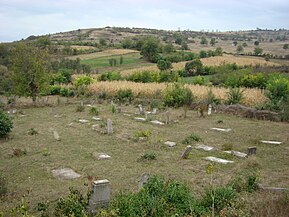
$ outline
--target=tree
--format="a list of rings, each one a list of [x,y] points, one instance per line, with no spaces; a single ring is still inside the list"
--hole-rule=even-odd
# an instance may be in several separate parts
[[[238,54],[239,53],[243,52],[244,49],[242,45],[238,45],[236,51],[237,49]]]
[[[222,56],[223,54],[223,49],[220,47],[218,47],[216,48],[214,54],[215,52],[215,56]]]
[[[160,71],[164,71],[172,68],[172,64],[171,62],[167,60],[162,59],[157,62],[157,67],[158,67]]]
[[[211,38],[210,43],[211,46],[215,46],[216,42],[217,44],[216,38]]]
[[[142,45],[140,54],[143,55],[144,58],[150,61],[154,61],[154,57],[158,54],[158,50],[160,43],[160,42],[157,38],[153,37],[148,37],[150,38],[145,39],[144,44]]]
[[[263,53],[263,49],[259,47],[256,47],[254,50],[255,55],[261,55]]]
[[[185,71],[187,75],[188,76],[192,76],[201,75],[203,72],[203,65],[201,61],[199,60],[201,59],[196,59],[192,61],[185,64]]]
[[[36,99],[41,93],[46,91],[49,86],[49,82],[50,78],[49,73],[49,56],[47,50],[34,47],[30,45],[23,43],[18,43],[14,48],[11,53],[10,59],[11,61],[11,70],[12,72],[11,77],[13,93],[19,96],[31,97],[34,103]]]
[[[208,43],[208,41],[204,35],[201,37],[201,42],[200,43],[204,45],[207,45]]]
[[[260,45],[259,44],[259,41],[255,41],[254,44],[256,46]]]
[[[283,47],[283,49],[288,49],[289,48],[289,44],[284,44]]]
[[[170,53],[175,52],[175,48],[174,47],[171,43],[169,44],[164,45],[162,49],[163,53]]]

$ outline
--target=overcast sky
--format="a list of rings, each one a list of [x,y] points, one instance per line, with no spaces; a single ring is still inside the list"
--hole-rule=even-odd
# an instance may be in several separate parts
[[[85,28],[112,26],[121,27],[142,27],[173,30],[184,30],[188,29],[193,30],[240,30],[262,28],[275,29],[284,28],[289,29],[289,0],[178,0],[0,0],[0,42],[19,40],[26,38],[31,35],[40,35]]]

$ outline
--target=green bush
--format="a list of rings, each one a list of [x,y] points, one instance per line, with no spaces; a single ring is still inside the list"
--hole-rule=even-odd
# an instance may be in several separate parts
[[[56,206],[54,215],[58,217],[65,216],[72,216],[83,217],[87,216],[86,213],[86,207],[88,204],[88,198],[83,196],[79,191],[74,189],[70,188],[70,193],[67,197],[59,199]]]
[[[193,82],[193,84],[194,84],[197,85],[195,84],[200,85],[204,85],[205,84],[205,80],[203,76],[198,75]]]
[[[194,140],[195,141],[197,142],[202,141],[201,137],[197,135],[193,134],[192,134],[183,140],[182,141],[181,143],[184,144],[189,145],[187,144],[191,144]]]
[[[173,107],[177,107],[189,105],[192,103],[193,99],[193,95],[190,89],[179,83],[174,83],[172,84],[168,84],[164,91],[163,92],[163,102],[165,106]]]
[[[267,90],[266,94],[270,101],[272,105],[273,109],[279,110],[281,105],[285,102],[288,101],[289,95],[289,80],[284,77],[279,76],[275,76],[269,80],[266,86],[266,90]]]
[[[135,82],[149,83],[152,82],[159,82],[160,77],[160,73],[156,71],[141,71],[143,72],[138,72],[131,75],[127,78],[127,80]]]
[[[142,156],[141,159],[148,160],[156,160],[157,156],[158,155],[154,152],[148,151],[149,152],[145,152]]]
[[[134,97],[133,93],[131,89],[126,89],[122,90],[122,89],[118,91],[116,97],[118,99],[122,102],[129,101],[127,102],[131,102],[134,98]]]
[[[240,81],[240,85],[244,87],[253,88],[260,88],[264,89],[266,86],[267,79],[265,75],[261,73],[256,73],[258,74],[249,74],[242,77]]]
[[[99,112],[97,108],[95,107],[91,107],[90,110],[90,114],[92,114],[96,116],[100,115],[99,114]]]
[[[61,87],[59,94],[62,96],[67,97],[74,96],[74,92],[68,88],[64,87]]]
[[[1,173],[0,178],[0,198],[3,194],[4,196],[8,191],[8,186],[7,188],[8,182],[7,180]]]
[[[10,133],[13,127],[13,123],[10,117],[1,109],[0,110],[0,138],[5,136],[9,133]]]
[[[228,94],[228,98],[226,102],[226,104],[232,105],[233,104],[237,104],[241,103],[242,99],[243,101],[244,95],[243,90],[239,88],[231,88]]]
[[[102,73],[99,79],[101,81],[110,81],[119,80],[123,80],[123,79],[120,73],[118,72],[104,72],[106,73]]]
[[[60,91],[61,87],[57,85],[50,85],[50,95],[56,95],[60,94]]]
[[[84,76],[80,76],[76,78],[74,82],[73,82],[75,87],[76,87],[77,90],[78,88],[78,87],[82,86],[86,86],[94,82],[94,79],[93,78],[89,76],[83,75]]]

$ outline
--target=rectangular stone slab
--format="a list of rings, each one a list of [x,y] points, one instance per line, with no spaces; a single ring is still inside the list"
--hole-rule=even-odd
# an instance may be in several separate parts
[[[231,161],[215,157],[211,156],[210,156],[203,159],[214,162],[223,164],[234,163],[234,161]]]
[[[137,121],[144,121],[142,122],[146,121],[146,119],[141,117],[135,117],[134,119]]]
[[[232,151],[224,151],[224,153],[232,154],[233,155],[238,157],[243,158],[247,157],[247,154],[245,153],[240,152],[231,150]]]
[[[266,144],[273,144],[278,145],[282,144],[282,142],[274,141],[270,141],[262,140],[259,142]]]
[[[172,147],[176,146],[176,142],[168,141],[167,141],[163,144],[170,146],[168,147]]]
[[[157,120],[154,120],[149,122],[153,123],[151,124],[164,125],[166,124]]]
[[[202,144],[200,145],[195,146],[196,149],[201,149],[205,151],[211,151],[215,149],[214,147],[208,146]]]
[[[211,130],[213,130],[221,132],[229,132],[233,129],[227,128],[228,129],[219,128],[211,128]]]

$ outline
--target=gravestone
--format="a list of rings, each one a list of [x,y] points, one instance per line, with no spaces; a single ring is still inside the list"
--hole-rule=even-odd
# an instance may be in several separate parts
[[[57,178],[61,180],[68,180],[78,178],[82,176],[71,169],[69,168],[62,168],[60,169],[56,169],[51,171],[53,176],[56,178]]]
[[[155,114],[157,113],[157,108],[153,108],[152,112],[150,113]]]
[[[89,121],[85,119],[80,119],[79,122],[83,124],[85,123],[89,123]]]
[[[90,214],[94,215],[97,214],[97,208],[103,208],[108,206],[110,199],[111,190],[111,186],[110,182],[106,179],[102,180],[97,180],[92,183],[92,192],[89,198],[89,202],[88,209],[90,213]]]
[[[264,144],[271,144],[278,145],[282,144],[282,142],[276,141],[271,141],[261,140],[260,142]]]
[[[92,152],[94,153],[92,154],[95,159],[98,160],[102,160],[109,159],[112,157],[110,155],[103,153]]]
[[[145,122],[146,120],[146,118],[138,117],[133,118],[138,121]]]
[[[163,143],[169,147],[173,147],[176,146],[176,142],[169,141],[165,141],[167,142]]]
[[[231,150],[229,151],[224,151],[224,153],[230,154],[235,156],[238,157],[243,158],[247,157],[247,154],[245,153],[240,152]]]
[[[148,173],[144,173],[139,181],[139,189],[143,188],[144,185],[148,182],[150,175]]]
[[[57,131],[55,130],[53,130],[53,135],[55,140],[60,141],[60,137]]]
[[[212,106],[213,105],[209,104],[208,109],[208,115],[211,115],[212,111]]]
[[[165,124],[168,125],[170,121],[170,117],[171,113],[170,110],[169,110],[165,112],[165,117],[166,119]]]
[[[256,155],[256,152],[257,148],[255,147],[248,147],[247,154],[248,156],[255,155]]]
[[[234,163],[234,161],[232,161],[228,160],[215,157],[211,156],[210,156],[203,159],[214,162],[223,164]]]
[[[186,149],[183,153],[181,157],[183,159],[187,159],[189,155],[192,150],[192,146],[190,145],[189,144],[186,148]]]
[[[211,128],[211,130],[213,130],[221,132],[229,132],[233,129],[227,128],[228,129],[219,128]]]
[[[194,148],[199,149],[201,149],[205,151],[211,151],[215,149],[214,147],[208,146],[201,144],[202,145],[198,145]]]
[[[139,114],[143,114],[141,115],[145,114],[145,112],[141,104],[138,105],[139,113]]]
[[[153,123],[152,124],[160,125],[164,125],[166,124],[157,120],[154,120],[149,122]]]
[[[107,122],[107,132],[108,134],[112,134],[113,132],[112,120],[110,119],[108,119]]]

